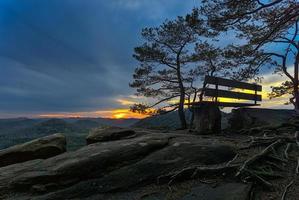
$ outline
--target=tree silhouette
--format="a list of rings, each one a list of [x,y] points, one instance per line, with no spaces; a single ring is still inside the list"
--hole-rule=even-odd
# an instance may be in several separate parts
[[[178,111],[182,129],[188,128],[187,127],[184,111],[184,106],[186,91],[186,84],[191,83],[193,74],[192,71],[196,67],[192,63],[196,62],[193,50],[198,40],[199,33],[194,31],[194,28],[189,25],[185,18],[179,17],[172,21],[166,20],[161,26],[152,28],[144,28],[142,31],[142,36],[146,42],[141,46],[135,48],[134,58],[139,62],[140,66],[136,68],[133,77],[134,81],[129,85],[132,87],[137,89],[137,95],[141,95],[147,97],[151,97],[158,100],[151,105],[137,104],[130,108],[134,111],[139,111],[144,112],[150,108],[162,105],[156,112],[167,112],[178,109]],[[202,30],[201,33],[204,34],[206,30]],[[178,98],[178,102],[174,101]]]
[[[261,67],[266,65],[274,67],[274,72],[284,74],[289,80],[284,82],[281,86],[274,87],[269,97],[273,98],[281,96],[285,94],[293,94],[289,101],[294,104],[295,109],[299,109],[298,73],[299,63],[299,42],[298,31],[299,9],[299,2],[296,0],[279,0],[271,1],[249,0],[242,1],[236,0],[215,0],[211,1],[203,0],[201,8],[195,11],[205,15],[210,27],[214,30],[220,33],[224,31],[234,31],[237,37],[247,41],[246,45],[231,46],[231,53],[235,63],[242,63],[248,65],[247,71],[257,74]],[[288,63],[293,63],[294,73],[292,75],[288,68]],[[273,50],[272,46],[280,47]]]
[[[136,47],[134,57],[139,63],[133,75],[133,82],[129,85],[137,90],[137,95],[155,99],[155,102],[149,105],[142,103],[135,104],[131,108],[132,112],[137,112],[151,114],[158,114],[171,112],[178,109],[179,116],[181,123],[183,129],[187,127],[184,111],[184,106],[185,102],[191,103],[196,101],[198,96],[202,97],[204,91],[200,90],[206,85],[202,85],[203,81],[205,75],[230,78],[238,80],[242,80],[254,77],[257,71],[251,69],[251,66],[255,66],[256,62],[252,61],[250,66],[231,58],[233,54],[246,54],[248,50],[244,49],[240,52],[236,52],[236,48],[232,46],[224,47],[217,47],[213,39],[218,33],[209,28],[196,9],[193,13],[184,17],[179,17],[172,21],[166,20],[161,26],[150,28],[144,28],[142,31],[142,36],[145,41],[143,45]]]

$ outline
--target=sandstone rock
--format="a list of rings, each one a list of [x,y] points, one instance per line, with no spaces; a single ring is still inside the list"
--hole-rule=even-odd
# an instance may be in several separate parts
[[[288,121],[290,119],[296,114],[294,110],[271,109],[253,108],[239,108],[237,109],[233,109],[229,120],[230,128],[234,130],[248,129],[250,128],[264,126],[273,126],[273,125],[277,126]]]
[[[39,159],[44,159],[52,157],[62,153],[66,151],[66,139],[64,135],[60,134],[55,134],[41,138],[25,143],[13,146],[6,149],[0,150],[0,167],[22,162],[30,160]]]
[[[172,189],[170,190],[167,184],[157,186],[153,185],[149,185],[136,189],[129,191],[125,191],[109,193],[91,196],[83,200],[97,200],[101,199],[110,200],[131,200],[135,199],[142,200],[164,200],[168,199],[173,200],[249,200],[250,194],[252,188],[252,184],[247,184],[235,182],[227,182],[217,183],[217,185],[212,185],[200,183],[197,181],[185,181],[181,182],[178,182],[171,187]]]
[[[100,128],[91,130],[89,134],[86,139],[87,143],[88,144],[92,144],[92,143],[108,141],[117,140],[131,136],[135,135],[135,131],[130,129],[115,127],[110,127],[108,128]]]
[[[181,200],[233,200],[249,200],[251,188],[251,185],[248,185],[240,183],[224,183],[226,184],[221,184],[221,185],[214,188],[208,185],[203,185],[192,188],[189,194],[185,195]]]
[[[69,152],[44,160],[35,160],[0,168],[0,198],[4,199],[8,199],[13,196],[14,199],[58,199],[87,198],[90,196],[123,190],[133,187],[156,182],[157,178],[174,170],[178,170],[193,165],[206,165],[222,163],[232,159],[235,155],[234,151],[230,146],[223,145],[216,140],[204,139],[197,136],[182,134],[177,134],[155,133],[133,138],[107,142],[103,142],[91,144],[73,152]]]
[[[203,104],[198,107],[195,107],[194,110],[194,125],[196,130],[201,134],[216,134],[221,133],[221,114],[220,110],[217,105],[213,104]]]

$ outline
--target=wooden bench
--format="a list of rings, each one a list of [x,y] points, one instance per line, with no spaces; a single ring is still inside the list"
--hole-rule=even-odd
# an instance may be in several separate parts
[[[258,101],[262,101],[262,96],[256,93],[262,91],[262,87],[261,85],[253,84],[248,83],[239,81],[231,80],[218,77],[206,76],[204,82],[205,87],[201,90],[203,90],[203,96],[208,97],[213,97],[212,101],[205,101],[201,98],[199,102],[196,102],[192,104],[213,103],[219,105],[217,106],[228,107],[234,107],[255,106],[259,106]],[[246,100],[253,101],[253,103],[231,102],[222,102],[218,101],[218,97],[228,98],[231,99]],[[232,88],[239,89],[244,89],[248,91],[252,91],[255,93],[254,94],[236,91],[231,90],[234,89]],[[222,86],[224,86],[229,88],[230,90],[218,89]],[[214,88],[207,87],[214,84]]]
[[[262,86],[260,85],[226,79],[218,77],[206,76],[204,82],[204,88],[202,89],[202,93],[199,98],[200,98],[199,102],[190,103],[192,109],[194,113],[194,122],[196,129],[200,132],[210,133],[209,132],[217,133],[221,132],[221,113],[218,107],[237,107],[256,106],[261,105],[257,103],[262,100],[262,96],[258,92],[262,91]],[[223,102],[219,101],[219,98],[237,99],[240,100],[253,101],[251,102]],[[245,92],[241,91],[235,91],[234,89],[248,90]],[[211,98],[210,100],[204,100],[205,96]],[[223,89],[224,86],[227,89]],[[251,91],[251,93],[246,92]]]

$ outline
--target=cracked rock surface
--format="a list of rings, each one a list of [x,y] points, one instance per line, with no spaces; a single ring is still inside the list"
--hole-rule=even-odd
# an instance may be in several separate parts
[[[36,159],[44,159],[52,157],[60,154],[65,152],[66,150],[66,139],[64,135],[57,133],[59,134],[55,134],[36,139],[25,143],[13,146],[6,149],[0,150],[0,167],[1,167],[17,163],[25,162],[26,161]]]
[[[151,133],[126,139],[95,143],[86,146],[74,152],[67,152],[48,159],[41,159],[33,160],[0,168],[0,199],[61,199],[84,198],[122,191],[128,191],[132,189],[150,184],[155,183],[159,176],[194,165],[211,165],[223,163],[232,159],[235,155],[234,149],[227,145],[223,145],[219,141],[212,139],[205,139],[193,135],[183,134]]]

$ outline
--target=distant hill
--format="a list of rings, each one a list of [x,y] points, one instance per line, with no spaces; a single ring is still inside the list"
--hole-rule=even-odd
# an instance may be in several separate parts
[[[14,119],[0,119],[0,149],[8,147],[17,144],[29,141],[36,138],[56,133],[63,133],[67,137],[69,149],[76,149],[85,144],[85,138],[88,133],[90,129],[98,127],[114,126],[123,127],[128,127],[140,120],[136,119],[117,119],[95,118],[76,118],[54,119],[37,119],[19,118]]]
[[[136,119],[121,119],[99,118],[79,118],[49,119],[40,119],[18,118],[12,119],[0,119],[0,135],[5,134],[11,134],[29,132],[40,133],[59,132],[83,130],[94,128],[101,126],[111,126],[128,127],[140,120]]]
[[[289,119],[295,115],[295,110],[277,109],[253,108],[239,108],[236,117],[232,120],[232,113],[228,113],[222,112],[222,124],[221,126],[223,130],[229,127],[229,119],[234,126],[245,126],[242,128],[251,128],[261,126],[277,125],[283,123],[287,122]],[[146,118],[139,121],[135,123],[132,127],[140,128],[159,129],[165,129],[172,130],[176,129],[180,127],[180,123],[178,115],[178,112],[173,112],[163,115],[159,115]],[[191,112],[186,109],[186,117],[188,121],[191,117]]]
[[[57,133],[59,132],[62,133],[68,132],[75,131],[75,129],[72,125],[72,124],[66,122],[65,120],[61,119],[48,119],[50,120],[43,121],[31,127],[18,131],[18,135],[19,134],[22,132],[22,134],[37,135],[41,136],[42,135],[47,135]]]
[[[134,127],[138,128],[155,129],[161,130],[163,129],[174,130],[180,128],[180,122],[179,118],[178,113],[176,110],[175,112],[173,112],[161,115],[153,116],[146,118],[142,119],[131,126]],[[228,124],[227,120],[230,116],[230,114],[222,112],[222,129],[227,128]],[[187,121],[187,123],[189,123],[191,119],[191,112],[188,110],[186,110],[185,113]]]
[[[174,130],[180,128],[180,122],[178,114],[178,112],[176,111],[165,114],[159,115],[158,115],[145,118],[140,120],[131,126],[134,127],[138,128],[157,129],[161,130],[163,129]],[[186,109],[185,113],[187,121],[189,122],[191,118],[191,112],[187,110]]]
[[[101,126],[101,124],[95,120],[85,119],[81,119],[83,120],[78,120],[72,123],[72,126],[76,129],[82,130],[95,128]]]
[[[135,119],[131,118],[127,119],[119,119],[101,118],[82,118],[78,119],[63,119],[68,122],[77,130],[84,130],[98,127],[103,126],[111,126],[124,127],[128,127],[139,121],[139,119]]]
[[[37,124],[43,121],[41,119],[37,119],[19,118],[15,118],[13,119],[0,119],[0,135],[3,134],[8,134],[15,133],[16,131],[32,127]]]

